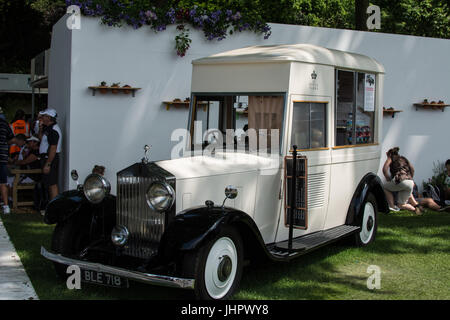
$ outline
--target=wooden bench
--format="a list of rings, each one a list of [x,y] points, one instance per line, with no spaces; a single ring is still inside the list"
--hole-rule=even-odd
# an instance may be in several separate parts
[[[38,174],[42,173],[42,169],[11,169],[11,173],[15,175],[13,183],[12,193],[13,199],[13,207],[15,210],[19,206],[30,206],[34,205],[34,201],[18,201],[18,192],[21,190],[34,190],[36,184],[35,182],[31,183],[24,184],[20,182],[22,175],[34,174]]]

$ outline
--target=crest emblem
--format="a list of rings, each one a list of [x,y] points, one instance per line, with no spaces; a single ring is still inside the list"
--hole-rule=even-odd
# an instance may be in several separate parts
[[[311,75],[311,78],[314,80],[316,80],[317,76],[317,72],[316,74],[315,69]]]

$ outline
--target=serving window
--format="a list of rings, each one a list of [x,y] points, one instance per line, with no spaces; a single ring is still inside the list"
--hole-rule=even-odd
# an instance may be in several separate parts
[[[296,145],[298,149],[313,149],[326,147],[326,108],[327,104],[322,102],[294,102],[292,124],[291,141],[290,145]]]
[[[374,74],[340,70],[336,70],[336,119],[335,128],[336,146],[355,145],[374,143],[375,113],[375,90],[376,86]]]
[[[252,151],[265,151],[270,152],[274,146],[280,151],[285,102],[284,101],[284,94],[268,95],[230,95],[197,95],[194,97],[193,122],[191,126],[192,147],[201,144],[203,149],[212,143],[222,145],[228,149]],[[201,126],[201,132],[198,132]]]

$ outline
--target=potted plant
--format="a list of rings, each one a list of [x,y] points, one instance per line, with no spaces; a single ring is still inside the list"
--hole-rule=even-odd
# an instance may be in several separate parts
[[[120,88],[120,82],[116,83],[113,83],[111,86],[111,88]],[[114,94],[116,94],[120,91],[116,89],[112,89],[111,92]]]
[[[131,90],[123,90],[124,94],[128,94],[131,93]],[[131,86],[127,84],[122,87],[124,88],[131,88]]]
[[[104,81],[103,80],[100,84],[99,89],[100,93],[104,94],[107,93],[108,89],[107,83]]]

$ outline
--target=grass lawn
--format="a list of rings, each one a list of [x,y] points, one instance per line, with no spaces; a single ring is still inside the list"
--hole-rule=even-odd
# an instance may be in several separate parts
[[[288,263],[277,263],[267,262],[245,268],[239,291],[235,294],[234,299],[284,299],[288,300],[311,299],[450,299],[450,212],[440,213],[427,210],[422,217],[401,210],[401,212],[379,215],[379,224],[376,242],[366,248],[356,248],[338,243],[321,249]],[[43,224],[41,215],[13,213],[8,216],[2,215],[3,221],[37,293],[40,299],[192,299],[191,291],[158,287],[132,282],[129,289],[118,289],[82,284],[82,290],[68,290],[65,284],[56,277],[52,264],[40,255],[41,244],[50,249],[51,234],[54,227]],[[366,271],[369,265],[377,265],[381,271],[381,288],[372,290],[367,289],[367,278],[371,275]]]

